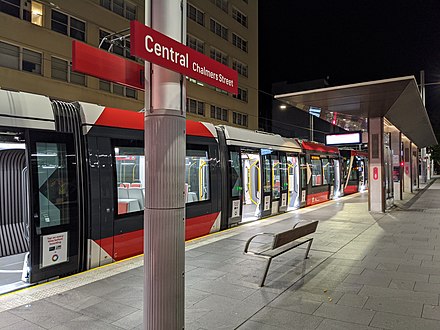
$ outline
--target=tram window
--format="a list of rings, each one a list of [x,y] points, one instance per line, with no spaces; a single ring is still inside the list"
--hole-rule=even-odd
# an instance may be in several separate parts
[[[241,194],[242,188],[241,179],[240,160],[240,156],[239,152],[235,151],[231,151],[230,154],[230,161],[232,190],[232,197],[239,197]]]
[[[301,157],[300,160],[301,179],[301,188],[306,188],[307,184],[307,167],[306,162],[304,157]]]
[[[272,174],[272,198],[275,199],[280,198],[281,190],[281,177],[280,162],[277,155],[273,155],[271,156]]]
[[[328,159],[322,159],[322,168],[323,180],[323,184],[329,184],[331,183],[330,170],[330,163]]]
[[[318,186],[323,184],[322,181],[322,169],[321,160],[319,159],[311,159],[311,163],[312,179],[312,186]]]
[[[69,184],[68,175],[67,156],[66,145],[59,143],[43,143],[37,142],[35,155],[38,169],[39,195],[40,219],[40,228],[69,224],[70,198],[71,194],[76,194],[76,188],[73,184]]]
[[[272,186],[271,181],[271,165],[269,155],[263,155],[263,159],[264,181],[263,186],[265,194],[266,193],[270,193],[271,191]]]
[[[210,198],[210,179],[209,162],[208,151],[200,149],[193,149],[188,145],[187,148],[185,163],[185,189],[187,190],[186,199],[187,197],[186,203],[191,203],[209,200]]]
[[[118,214],[123,214],[141,211],[144,209],[145,190],[145,165],[144,148],[140,147],[135,147],[115,146],[114,149],[116,164],[116,178],[118,202]]]

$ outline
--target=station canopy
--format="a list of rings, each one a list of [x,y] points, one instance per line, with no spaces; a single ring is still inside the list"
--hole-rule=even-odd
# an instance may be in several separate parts
[[[301,109],[320,108],[323,113],[336,113],[346,117],[359,118],[364,118],[384,117],[420,148],[438,144],[420,94],[414,75],[396,78],[360,83],[278,95],[274,97],[280,101]]]

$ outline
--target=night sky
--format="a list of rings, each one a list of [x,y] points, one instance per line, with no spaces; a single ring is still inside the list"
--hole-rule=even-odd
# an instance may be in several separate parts
[[[259,0],[259,42],[260,52],[259,56],[260,94],[271,93],[271,82],[286,81],[292,83],[327,78],[331,86],[412,75],[420,81],[420,70],[425,70],[425,83],[440,82],[440,0],[404,0],[398,1],[390,0],[320,1],[280,0]],[[440,85],[426,87],[426,107],[435,131],[440,135]]]

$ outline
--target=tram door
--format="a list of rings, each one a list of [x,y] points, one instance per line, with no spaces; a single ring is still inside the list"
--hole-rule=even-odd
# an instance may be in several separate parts
[[[78,222],[78,208],[76,166],[76,157],[75,153],[73,135],[69,133],[60,133],[41,131],[28,131],[26,135],[29,170],[29,219],[30,257],[28,261],[29,278],[31,283],[34,283],[51,278],[77,272],[79,268],[78,249]]]
[[[340,163],[339,159],[332,159],[333,163],[334,179],[334,193],[333,198],[338,197],[340,196],[341,186],[341,180],[340,173],[341,175]]]
[[[288,185],[287,204],[287,211],[293,210],[299,207],[299,194],[300,190],[299,183],[299,163],[298,156],[287,155],[287,176],[288,180],[287,181]]]
[[[252,221],[261,218],[261,168],[260,155],[258,150],[253,149],[241,149],[241,162],[243,185],[243,195],[242,218],[242,222]]]
[[[271,156],[272,150],[266,149],[261,149],[261,157],[262,177],[261,175],[262,183],[262,216],[265,217],[270,215],[272,211],[271,212],[272,202],[272,172],[272,160],[271,162],[272,154]]]

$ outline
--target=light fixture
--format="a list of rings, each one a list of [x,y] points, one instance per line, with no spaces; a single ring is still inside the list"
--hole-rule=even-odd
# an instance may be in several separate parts
[[[287,108],[287,106],[285,105],[280,105],[280,109],[284,109],[283,110]]]

